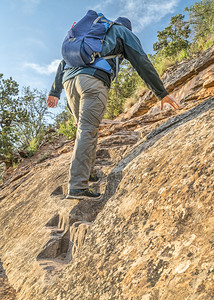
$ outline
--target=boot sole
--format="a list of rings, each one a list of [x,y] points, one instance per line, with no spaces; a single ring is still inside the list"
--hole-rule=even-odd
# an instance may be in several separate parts
[[[78,195],[74,196],[76,195],[68,195],[67,194],[66,199],[70,199],[83,200],[94,200],[96,201],[101,199],[102,197],[102,195],[101,195],[98,197],[81,196],[76,196]]]
[[[101,178],[97,181],[88,181],[89,184],[96,184],[100,183],[101,179]]]
[[[96,181],[90,180],[87,182],[92,183],[99,183],[102,179],[100,176],[99,179]]]

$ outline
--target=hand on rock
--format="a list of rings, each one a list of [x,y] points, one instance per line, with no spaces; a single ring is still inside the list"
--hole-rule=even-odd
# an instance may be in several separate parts
[[[175,109],[180,109],[181,107],[179,105],[171,96],[168,95],[164,97],[161,101],[161,110],[162,110],[165,103],[169,104],[170,105]]]

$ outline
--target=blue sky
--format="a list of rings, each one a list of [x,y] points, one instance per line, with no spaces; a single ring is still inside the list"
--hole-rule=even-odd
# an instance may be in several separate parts
[[[171,17],[179,13],[183,13],[184,7],[193,5],[196,1],[194,0],[98,0],[81,0],[77,1],[69,0],[1,0],[0,5],[0,26],[1,30],[0,39],[0,73],[3,73],[5,79],[11,76],[19,83],[20,87],[28,86],[42,90],[49,90],[53,80],[58,63],[61,59],[61,45],[64,38],[74,21],[78,21],[89,9],[93,9],[99,12],[103,12],[108,19],[114,19],[119,16],[126,16],[132,21],[134,33],[140,38],[143,48],[148,53],[152,53],[152,44],[157,41],[157,31],[163,30],[168,24]]]

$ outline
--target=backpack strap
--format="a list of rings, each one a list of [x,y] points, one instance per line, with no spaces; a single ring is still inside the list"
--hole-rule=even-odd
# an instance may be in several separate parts
[[[105,60],[116,58],[117,57],[122,59],[123,58],[124,58],[122,54],[117,54],[119,55],[111,55],[103,57],[101,58],[107,59]]]
[[[100,19],[104,18],[104,15],[102,14],[98,14],[99,16],[94,20],[93,24],[96,24],[99,20],[103,21]]]
[[[117,82],[119,70],[119,58],[120,57],[116,56],[116,76],[115,81]]]
[[[116,71],[115,82],[117,82],[119,70],[119,59],[123,59],[124,58],[122,54],[118,54],[120,55],[113,55],[102,57],[103,58],[107,60],[107,59],[111,59],[115,58],[116,60]]]

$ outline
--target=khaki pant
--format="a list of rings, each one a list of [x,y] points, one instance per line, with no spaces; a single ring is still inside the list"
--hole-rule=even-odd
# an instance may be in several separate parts
[[[88,180],[95,163],[97,140],[99,125],[103,117],[107,101],[109,89],[102,81],[92,76],[85,74],[80,74],[64,83],[64,87],[66,94],[68,103],[73,113],[77,126],[77,132],[70,170],[70,175],[68,187],[68,190],[73,189],[81,189],[88,188]]]

